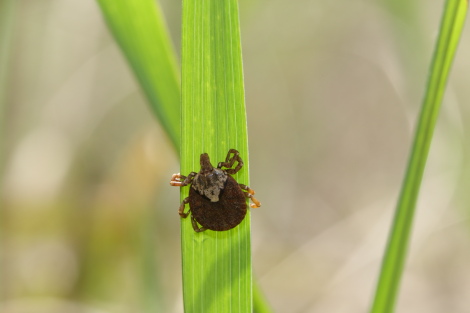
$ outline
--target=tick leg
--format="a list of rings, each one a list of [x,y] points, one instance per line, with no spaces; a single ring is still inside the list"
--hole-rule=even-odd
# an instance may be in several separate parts
[[[184,199],[181,204],[178,211],[179,215],[183,218],[186,218],[189,214],[191,210],[190,208],[187,213],[184,213],[184,209],[186,204],[189,202],[188,197]]]
[[[206,228],[204,227],[199,227],[196,220],[195,220],[194,216],[191,215],[191,220],[193,228],[195,232],[201,232],[206,230]]]
[[[229,168],[225,171],[229,174],[232,175],[238,172],[242,167],[244,163],[239,155],[239,152],[235,149],[230,149],[228,152],[225,162],[221,162],[218,164],[218,168],[224,167]],[[236,160],[238,162],[237,166],[233,169],[231,168],[234,164]],[[230,155],[233,153],[233,156]]]
[[[189,209],[187,213],[184,213],[184,209],[186,204],[189,202],[189,198],[185,198],[182,202],[179,208],[178,212],[181,217],[184,218],[188,217],[191,211],[191,209]],[[207,229],[203,227],[199,227],[194,217],[194,216],[191,215],[191,218],[192,226],[195,232],[201,232],[206,230]]]
[[[249,205],[251,206],[249,207],[256,208],[257,208],[261,206],[261,203],[253,196],[255,193],[255,191],[246,185],[242,184],[239,184],[239,185],[241,189],[246,191],[245,195],[248,199],[249,197],[253,203]]]
[[[187,177],[180,174],[173,174],[171,179],[170,184],[172,186],[181,186],[179,187],[185,186],[191,183],[192,180],[197,173],[195,172],[191,172]]]

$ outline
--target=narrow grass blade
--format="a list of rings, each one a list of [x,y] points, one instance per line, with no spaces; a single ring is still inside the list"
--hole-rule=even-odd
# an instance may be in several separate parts
[[[125,0],[98,0],[103,15],[114,37],[127,59],[148,99],[153,110],[178,152],[180,148],[180,80],[176,56],[159,6],[155,0],[149,0],[129,1]],[[163,301],[161,282],[157,278],[155,254],[155,243],[150,239],[153,226],[152,218],[147,222],[143,222],[142,233],[137,242],[141,244],[142,262],[142,277],[143,289],[141,293],[144,304],[143,311],[148,312],[162,311]]]
[[[2,189],[3,181],[2,181],[5,163],[5,146],[6,136],[5,132],[6,128],[5,126],[6,116],[5,116],[8,93],[8,74],[10,61],[13,23],[14,18],[15,6],[14,0],[6,0],[4,1],[0,1],[0,208],[5,208],[5,202]],[[5,247],[3,233],[5,226],[5,221],[8,221],[8,210],[0,210],[0,244]],[[3,260],[7,259],[2,254],[4,250],[0,250],[0,279],[5,285],[5,277],[7,277],[8,268]],[[4,294],[0,294],[0,297],[3,299]]]
[[[418,195],[429,150],[435,126],[451,66],[461,34],[465,19],[468,5],[468,0],[447,0],[430,70],[430,74],[415,135],[408,166],[397,207],[394,220],[385,254],[373,304],[370,313],[386,313],[394,311],[395,304],[404,265]]]
[[[4,1],[0,1],[0,174],[3,167],[3,163],[4,151],[4,126],[5,117],[4,115],[8,93],[8,75],[11,51],[11,43],[13,36],[12,31],[15,2],[12,0],[6,0]]]
[[[247,133],[238,10],[238,0],[184,0],[183,5],[182,65],[182,130],[181,173],[185,175],[200,168],[199,161],[200,154],[204,152],[209,154],[213,164],[224,160],[230,148],[238,149],[246,165],[234,177],[240,183],[249,184],[248,167],[248,148]],[[189,218],[182,220],[183,287],[185,312],[252,312],[252,279],[250,225],[250,214],[248,213],[244,221],[234,229],[221,232],[207,231],[195,234]],[[182,199],[188,196],[189,187],[182,187],[181,192]]]
[[[111,31],[126,57],[150,102],[151,106],[166,132],[167,132],[175,147],[179,152],[180,142],[179,124],[180,120],[180,83],[174,50],[168,34],[160,8],[154,0],[129,1],[125,0],[98,0],[105,19]]]

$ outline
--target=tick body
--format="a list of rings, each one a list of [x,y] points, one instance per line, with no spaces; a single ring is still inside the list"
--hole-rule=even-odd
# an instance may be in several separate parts
[[[211,165],[208,153],[201,154],[200,158],[201,170],[197,173],[192,171],[187,177],[179,174],[174,174],[170,182],[171,186],[183,186],[190,185],[189,196],[183,200],[178,210],[179,214],[183,219],[190,215],[193,228],[197,233],[208,229],[215,231],[224,231],[235,227],[244,219],[247,209],[246,198],[250,198],[253,203],[249,206],[256,208],[261,205],[259,201],[252,196],[256,193],[246,185],[240,184],[231,176],[239,171],[243,167],[243,162],[239,155],[238,151],[234,149],[229,149],[225,162],[220,162],[216,169]],[[184,209],[188,202],[190,209],[185,214]],[[237,162],[236,167],[232,168],[235,162]]]

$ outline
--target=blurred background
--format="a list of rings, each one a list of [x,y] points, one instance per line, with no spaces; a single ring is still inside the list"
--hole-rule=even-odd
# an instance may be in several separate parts
[[[168,184],[171,174],[179,171],[178,156],[149,108],[123,56],[107,30],[95,0],[0,0],[0,169],[1,173],[0,250],[0,313],[85,312],[182,312],[179,192]],[[264,206],[252,211],[253,266],[255,276],[275,312],[366,312],[371,303],[388,232],[404,172],[444,1],[374,1],[240,0],[240,7],[250,150],[251,184]],[[470,283],[470,225],[469,221],[470,147],[470,88],[470,40],[464,35],[455,61],[429,157],[413,231],[413,237],[396,312],[469,312]],[[160,0],[176,49],[180,54],[181,1]]]

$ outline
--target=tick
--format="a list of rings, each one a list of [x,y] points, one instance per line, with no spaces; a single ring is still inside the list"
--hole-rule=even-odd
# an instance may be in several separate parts
[[[184,219],[190,215],[193,228],[196,232],[201,232],[205,230],[222,231],[232,229],[242,222],[246,214],[247,209],[246,198],[250,198],[253,203],[249,205],[253,208],[261,207],[261,203],[253,196],[255,194],[254,190],[243,184],[239,184],[232,176],[242,168],[243,162],[238,151],[234,149],[230,149],[224,162],[219,162],[217,168],[212,167],[208,153],[201,154],[200,159],[201,170],[197,173],[192,171],[187,177],[179,174],[174,174],[170,182],[170,186],[177,186],[181,187],[190,185],[189,196],[183,200],[179,208],[178,213]],[[184,209],[188,202],[190,208],[185,214]],[[238,164],[233,168],[235,161]]]

